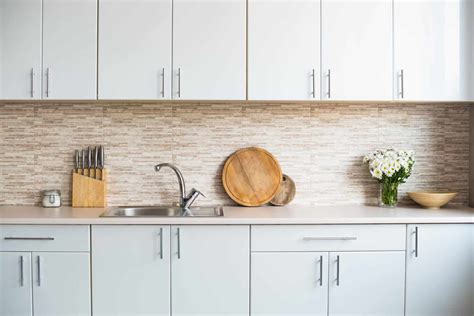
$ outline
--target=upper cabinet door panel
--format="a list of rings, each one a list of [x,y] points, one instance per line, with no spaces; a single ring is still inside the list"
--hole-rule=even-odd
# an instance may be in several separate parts
[[[41,56],[41,8],[42,4],[41,0],[0,0],[0,99],[37,99],[41,98],[40,86]]]
[[[97,0],[43,0],[43,99],[96,99],[97,20]]]
[[[100,0],[99,5],[99,99],[171,99],[171,54],[172,32],[172,0],[140,0],[134,1],[112,0]]]
[[[249,0],[248,16],[248,97],[252,100],[320,100],[320,0],[312,0],[283,1],[273,0]]]
[[[322,5],[322,87],[322,99],[349,100],[392,100],[393,47],[392,42],[392,0],[372,0],[368,1],[354,0],[339,1],[329,0],[323,0]]]
[[[174,0],[173,5],[173,66],[174,70],[173,87],[173,99],[230,100],[234,99],[241,100],[246,99],[246,0]]]
[[[467,8],[469,0],[449,0],[427,1],[395,0],[394,4],[395,38],[395,99],[444,101],[463,100],[467,98],[469,91],[469,72],[473,70],[469,66],[469,50],[466,43],[472,42],[472,33],[469,29],[469,16]],[[403,85],[402,82],[402,70],[403,72]]]

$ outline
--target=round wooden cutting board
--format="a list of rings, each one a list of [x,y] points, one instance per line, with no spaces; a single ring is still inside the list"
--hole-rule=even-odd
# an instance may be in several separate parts
[[[278,191],[276,194],[270,202],[272,205],[279,206],[283,206],[288,204],[294,199],[296,191],[295,183],[294,182],[288,175],[284,174],[283,173],[282,180],[282,181]]]
[[[261,148],[255,147],[249,147],[237,151],[230,156],[225,163],[222,176],[223,184],[225,190],[232,200],[241,205],[248,206],[259,206],[268,203],[275,195],[278,191],[282,180],[282,173],[278,161],[267,151]]]

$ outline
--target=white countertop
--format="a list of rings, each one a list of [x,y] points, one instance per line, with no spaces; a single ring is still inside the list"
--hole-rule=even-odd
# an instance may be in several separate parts
[[[64,207],[54,209],[31,206],[0,206],[0,224],[133,224],[173,224],[177,225],[216,224],[345,224],[386,224],[431,223],[474,223],[474,208],[466,207],[450,207],[439,210],[431,210],[414,207],[383,208],[375,206],[308,206],[291,205],[283,207],[267,206],[252,208],[232,206],[224,207],[224,217],[174,217],[170,218],[156,217],[99,217],[106,209],[96,209]]]

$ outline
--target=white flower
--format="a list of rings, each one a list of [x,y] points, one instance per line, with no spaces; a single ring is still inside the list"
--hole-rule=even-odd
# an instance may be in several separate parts
[[[371,175],[375,178],[381,180],[385,179],[385,176],[389,178],[397,174],[397,181],[403,182],[410,176],[414,162],[414,152],[410,150],[399,150],[391,148],[381,149],[376,150],[372,153],[368,154],[363,157],[363,162],[368,164]]]

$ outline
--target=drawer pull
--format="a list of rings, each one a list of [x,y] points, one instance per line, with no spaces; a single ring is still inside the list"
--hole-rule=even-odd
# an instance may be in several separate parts
[[[40,240],[53,241],[54,239],[54,237],[4,237],[4,240],[11,240],[9,241],[16,240]]]
[[[336,286],[339,286],[340,282],[340,257],[341,256],[337,255],[336,262],[336,269],[337,267],[336,274]]]
[[[334,241],[341,240],[346,241],[357,240],[357,237],[349,236],[345,236],[347,237],[341,236],[343,237],[303,237],[303,240],[306,241]]]
[[[318,279],[320,287],[321,286],[323,286],[323,256],[320,256],[319,261],[319,279]]]
[[[20,286],[23,287],[24,285],[24,256],[20,256]]]

